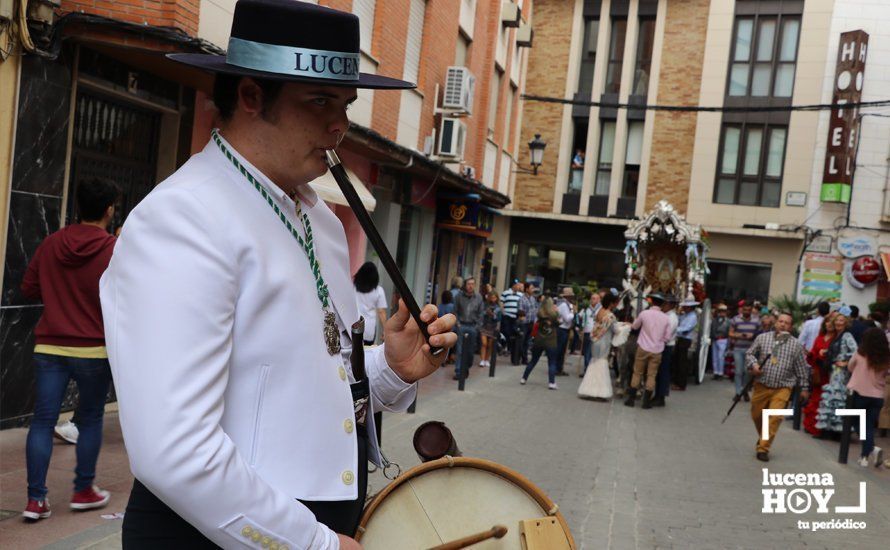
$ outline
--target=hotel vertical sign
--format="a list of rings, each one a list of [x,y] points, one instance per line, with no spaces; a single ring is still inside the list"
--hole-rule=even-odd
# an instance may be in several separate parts
[[[844,105],[859,103],[861,99],[869,35],[861,30],[841,33],[837,63],[826,155],[820,198],[822,202],[848,203],[850,201],[852,180],[855,169],[855,155],[859,132],[859,107],[848,108]]]

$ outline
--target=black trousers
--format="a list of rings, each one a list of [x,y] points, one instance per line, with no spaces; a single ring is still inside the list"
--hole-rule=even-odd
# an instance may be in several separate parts
[[[679,337],[676,340],[675,360],[672,381],[676,385],[682,388],[687,386],[691,363],[689,355],[689,351],[692,343],[691,339]]]
[[[122,528],[122,547],[126,550],[153,550],[162,548],[171,550],[214,549],[218,547],[148,490],[140,481],[135,479],[127,507]],[[367,492],[368,435],[365,426],[357,426],[358,452],[358,498],[353,501],[300,501],[314,513],[317,520],[338,533],[353,536],[360,521]],[[202,502],[193,502],[195,508],[202,506]]]

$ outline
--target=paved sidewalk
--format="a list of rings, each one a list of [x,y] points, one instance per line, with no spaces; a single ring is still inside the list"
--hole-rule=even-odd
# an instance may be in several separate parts
[[[623,407],[620,400],[597,403],[576,398],[578,357],[568,357],[566,369],[572,376],[557,378],[561,390],[551,391],[546,388],[546,362],[541,362],[525,387],[517,383],[522,370],[499,361],[495,378],[488,378],[488,369],[474,367],[464,392],[457,392],[450,365],[422,383],[416,414],[385,415],[383,434],[385,453],[405,470],[420,463],[410,444],[415,428],[429,419],[443,420],[450,427],[464,455],[494,460],[526,475],[558,503],[568,522],[579,548],[594,549],[607,548],[835,548],[852,545],[859,549],[886,548],[890,533],[890,471],[864,470],[853,463],[859,445],[852,445],[850,465],[837,464],[837,443],[818,441],[784,423],[773,447],[772,461],[765,465],[752,457],[756,434],[746,406],[742,402],[724,426],[720,422],[733,394],[731,383],[710,381],[672,394],[665,409],[642,410]],[[114,493],[106,510],[76,514],[67,510],[74,447],[57,442],[49,482],[54,504],[54,517],[34,525],[24,524],[18,515],[24,503],[24,430],[0,431],[0,506],[17,514],[0,522],[0,548],[120,548],[120,520],[103,520],[100,515],[122,511],[131,482],[115,413],[106,420],[106,435],[97,482]],[[867,481],[868,513],[859,515],[762,515],[761,468],[767,466],[772,473],[832,473],[837,493],[830,505],[855,505],[859,481]],[[813,532],[797,530],[798,519],[823,520],[834,517],[866,521],[866,530]],[[387,482],[378,472],[371,476],[371,492],[379,491]],[[890,439],[878,443],[890,451]]]

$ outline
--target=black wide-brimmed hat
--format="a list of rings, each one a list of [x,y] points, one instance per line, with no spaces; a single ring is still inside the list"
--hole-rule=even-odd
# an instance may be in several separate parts
[[[359,18],[352,14],[294,0],[239,0],[235,7],[228,50],[225,56],[206,54],[167,54],[172,60],[215,73],[285,81],[315,83],[331,86],[382,89],[415,89],[415,84],[393,78],[360,72],[360,39]]]

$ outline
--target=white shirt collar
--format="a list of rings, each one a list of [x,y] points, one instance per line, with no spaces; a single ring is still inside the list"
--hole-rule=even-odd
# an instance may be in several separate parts
[[[285,191],[277,185],[260,170],[238,152],[220,133],[219,138],[234,158],[248,170],[265,190],[291,211],[296,204]],[[212,138],[205,147],[204,152],[218,157],[219,161],[235,174],[238,179],[246,181],[243,175],[238,171],[234,165],[222,152]],[[295,196],[307,209],[313,208],[318,202],[317,195],[310,185],[306,184],[298,187]]]

